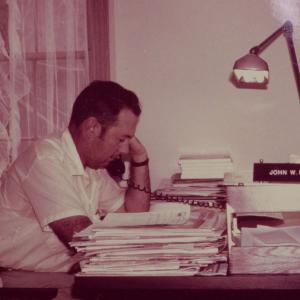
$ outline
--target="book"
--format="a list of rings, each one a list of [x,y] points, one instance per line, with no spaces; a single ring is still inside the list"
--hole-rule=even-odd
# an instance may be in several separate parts
[[[231,162],[232,160],[230,156],[225,154],[184,154],[179,156],[179,162],[187,162],[185,161],[194,162],[204,161],[217,162]]]
[[[180,177],[183,179],[195,179],[199,178],[206,179],[220,179],[224,178],[225,174],[233,171],[233,163],[231,157],[228,155],[202,155],[197,154],[193,155],[181,155],[179,158],[178,163],[180,167]]]
[[[181,178],[181,174],[180,173],[176,173],[171,176],[171,178],[172,186],[177,187],[193,186],[206,187],[220,187],[222,186],[224,182],[223,179],[218,179],[190,178],[187,179]]]

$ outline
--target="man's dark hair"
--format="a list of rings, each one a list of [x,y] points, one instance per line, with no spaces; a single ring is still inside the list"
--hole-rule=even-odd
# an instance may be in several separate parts
[[[70,120],[69,126],[74,125],[77,127],[87,118],[93,116],[100,122],[102,126],[106,127],[115,122],[120,111],[125,108],[131,110],[136,116],[140,116],[141,110],[139,100],[135,93],[122,87],[121,85],[111,81],[102,81],[98,80],[92,82],[79,94],[74,103]]]

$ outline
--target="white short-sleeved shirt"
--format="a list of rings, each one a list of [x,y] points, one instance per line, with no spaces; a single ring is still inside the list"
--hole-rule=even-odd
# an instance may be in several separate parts
[[[37,271],[67,271],[71,265],[70,257],[67,249],[59,240],[48,225],[50,222],[72,216],[81,215],[87,216],[93,221],[97,220],[99,211],[104,212],[114,211],[121,207],[124,202],[124,192],[110,176],[105,169],[93,170],[88,168],[84,169],[69,131],[67,130],[60,135],[53,136],[34,143],[17,159],[2,179],[0,198],[0,266]]]

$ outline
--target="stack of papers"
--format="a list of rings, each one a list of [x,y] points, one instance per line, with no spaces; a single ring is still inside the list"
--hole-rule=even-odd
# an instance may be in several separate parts
[[[226,219],[225,212],[220,213],[220,210],[200,208],[178,203],[155,203],[149,213],[140,213],[147,214],[160,213],[159,219],[145,217],[144,222],[140,220],[133,225],[129,225],[130,213],[118,214],[118,227],[113,226],[107,222],[101,222],[92,225],[83,231],[75,235],[70,245],[76,248],[77,252],[83,254],[80,262],[81,270],[76,276],[168,276],[221,275],[227,275],[227,242],[224,230],[226,226]],[[170,218],[170,213],[174,208],[176,212]],[[157,205],[166,209],[157,211]],[[162,210],[169,213],[166,219]],[[135,218],[137,213],[133,213],[133,220]],[[124,216],[124,224],[121,223]],[[181,206],[182,212],[178,211]],[[183,213],[184,217],[179,214]]]
[[[181,179],[194,179],[198,178],[203,179],[223,179],[225,173],[233,171],[233,163],[231,157],[226,155],[180,155],[178,163],[180,167],[181,175]]]
[[[194,181],[189,184],[187,180],[183,180],[182,184],[178,179],[174,184],[174,175],[171,180],[167,179],[162,180],[152,197],[153,200],[158,199],[164,199],[171,202],[180,202],[187,203],[191,205],[196,205],[208,207],[224,207],[227,200],[227,191],[225,185],[220,184],[220,181]]]

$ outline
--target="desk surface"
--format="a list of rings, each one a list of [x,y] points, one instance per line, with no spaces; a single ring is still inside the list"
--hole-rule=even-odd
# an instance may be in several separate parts
[[[289,300],[300,299],[300,275],[234,275],[230,276],[210,277],[75,277],[74,293],[83,299],[111,299],[118,299],[127,300],[140,299],[144,300],[153,299],[191,300],[198,299],[221,300],[235,299],[244,300],[264,300],[268,299],[277,300]]]
[[[70,288],[73,286],[74,293],[82,299],[111,299],[130,300],[137,299],[141,300],[154,299],[162,299],[158,296],[163,296],[164,300],[170,299],[175,300],[201,299],[218,300],[224,299],[255,300],[278,299],[283,300],[300,299],[300,274],[296,275],[237,275],[213,277],[78,277],[62,273],[41,273],[21,271],[9,271],[0,273],[6,288]],[[104,298],[99,298],[99,294],[105,294]]]
[[[114,289],[125,289],[129,290],[140,289],[164,289],[169,290],[192,289],[204,289],[206,290],[211,289],[215,290],[226,289],[236,290],[247,289],[247,290],[254,289],[273,289],[300,290],[300,274],[295,275],[237,275],[225,276],[203,277],[181,277],[177,276],[171,277],[123,277],[75,277],[75,285],[84,288],[103,290]]]

